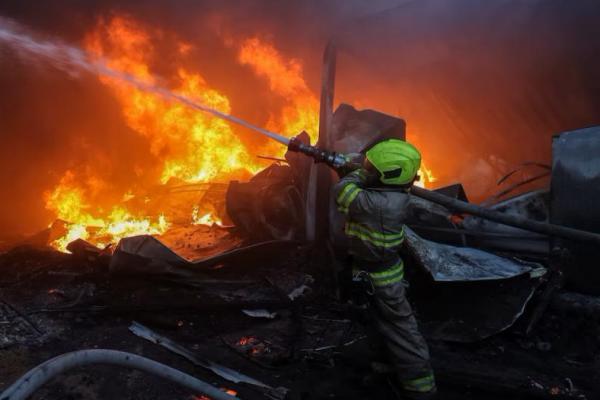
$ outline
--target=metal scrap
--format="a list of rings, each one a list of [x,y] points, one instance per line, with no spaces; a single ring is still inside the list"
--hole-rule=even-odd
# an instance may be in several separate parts
[[[253,310],[243,309],[242,312],[243,313],[248,316],[256,318],[261,318],[272,319],[276,318],[278,314],[275,312],[269,312],[268,310],[264,309],[257,309]]]
[[[466,342],[478,341],[509,328],[520,317],[539,284],[545,269],[538,264],[500,257],[477,249],[439,244],[422,239],[409,228],[405,228],[405,258],[412,264],[428,274],[433,282],[422,283],[417,280],[411,281],[411,285],[423,285],[414,292],[416,307],[425,330],[434,338],[451,341]]]
[[[234,383],[245,383],[259,388],[275,399],[284,399],[288,389],[281,387],[274,388],[249,376],[201,357],[168,338],[161,335],[153,331],[149,328],[135,321],[130,325],[129,330],[136,335],[142,338],[159,345],[183,357],[195,365],[209,370],[222,378]]]

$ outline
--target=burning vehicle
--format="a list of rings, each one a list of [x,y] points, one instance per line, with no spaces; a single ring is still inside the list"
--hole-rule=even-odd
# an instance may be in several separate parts
[[[595,269],[599,243],[600,121],[598,115],[598,72],[597,7],[594,3],[493,1],[477,5],[462,0],[450,5],[442,1],[300,2],[277,4],[259,0],[242,5],[177,2],[174,8],[160,2],[63,2],[42,6],[10,1],[0,7],[0,85],[6,94],[0,102],[2,126],[2,194],[7,201],[0,214],[0,399],[53,398],[313,399],[340,398],[547,399],[594,399],[600,395],[597,385],[600,275]],[[310,17],[315,20],[315,35],[298,32]],[[391,153],[405,159],[388,168]],[[81,18],[82,23],[60,24],[66,17]],[[385,269],[365,267],[366,261],[385,264]],[[379,155],[373,153],[382,143],[393,144]],[[535,33],[527,43],[520,40],[534,27]],[[380,232],[368,225],[376,217]],[[373,174],[376,184],[360,174]]]

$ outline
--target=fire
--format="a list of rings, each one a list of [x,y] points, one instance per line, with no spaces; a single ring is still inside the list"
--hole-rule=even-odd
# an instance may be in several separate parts
[[[236,344],[239,346],[245,346],[255,342],[256,340],[254,337],[250,336],[246,337],[242,337],[238,340]]]
[[[260,154],[280,155],[286,150],[282,145],[269,141],[249,149],[231,125],[224,121],[176,102],[170,101],[151,91],[144,91],[109,76],[98,76],[100,80],[114,96],[121,109],[124,120],[128,127],[146,140],[153,163],[152,167],[135,166],[135,174],[140,182],[152,182],[156,185],[167,185],[171,182],[197,183],[212,182],[227,182],[233,179],[243,180],[252,176],[266,165],[254,156]],[[87,166],[81,170],[69,170],[64,173],[58,184],[45,194],[46,208],[67,224],[67,233],[51,244],[63,252],[71,241],[81,238],[99,246],[115,243],[122,238],[142,234],[163,234],[172,224],[169,214],[155,205],[151,207],[147,198],[148,188],[136,183],[116,195],[109,179],[103,178],[102,171]],[[85,37],[84,44],[92,58],[100,58],[112,68],[131,75],[137,79],[150,85],[159,84],[174,92],[225,113],[230,113],[232,108],[229,98],[210,84],[201,73],[192,69],[190,61],[194,54],[194,46],[160,30],[147,28],[131,18],[118,15],[108,19],[100,19],[94,29]],[[306,129],[314,144],[318,134],[318,100],[305,81],[300,60],[286,58],[269,42],[256,37],[242,39],[234,46],[238,63],[249,67],[260,79],[265,79],[272,93],[283,100],[283,107],[271,114],[266,124],[266,128],[291,137]],[[190,220],[192,224],[221,225],[222,221],[215,209],[203,204],[194,206],[191,210]],[[153,71],[154,62],[163,56],[158,46],[166,40],[175,53],[169,59],[170,72],[162,73],[160,80]],[[425,185],[436,180],[424,165],[421,171]]]
[[[70,224],[67,226],[68,232],[64,236],[52,242],[51,245],[60,251],[67,252],[67,247],[69,243],[78,239],[84,239],[84,240],[89,238],[89,234],[85,225],[77,224]]]
[[[169,102],[156,93],[144,91],[110,77],[100,76],[100,81],[109,88],[120,105],[125,122],[130,128],[148,141],[150,153],[156,160],[157,171],[144,171],[142,167],[136,169],[136,175],[155,174],[162,185],[174,180],[193,183],[206,182],[226,182],[232,179],[247,179],[265,166],[253,156],[257,152],[279,154],[284,147],[268,142],[260,149],[251,152],[228,123],[175,102]],[[51,244],[63,252],[71,241],[80,238],[98,245],[113,243],[124,237],[142,234],[163,234],[169,227],[168,217],[156,210],[152,212],[129,204],[140,197],[133,188],[120,195],[120,201],[104,207],[99,206],[103,186],[99,183],[94,191],[89,182],[104,182],[92,172],[85,179],[67,170],[57,186],[46,194],[46,208],[54,212],[56,217],[67,222],[68,233]],[[291,136],[305,129],[316,139],[318,123],[318,103],[303,79],[301,62],[294,60],[285,60],[271,44],[253,38],[241,41],[238,62],[251,66],[258,76],[268,78],[270,87],[274,94],[285,97],[286,105],[279,115],[270,117],[267,127]],[[130,17],[117,16],[99,21],[94,30],[85,37],[84,44],[92,57],[101,58],[112,68],[131,75],[150,85],[159,83],[150,66],[160,55],[156,43],[169,34],[156,29],[148,29]],[[177,51],[172,76],[168,76],[168,89],[225,113],[231,112],[230,100],[222,93],[212,87],[201,74],[188,68],[185,59],[193,54],[193,45],[171,38]],[[214,209],[194,207],[190,220],[192,224],[222,224]]]
[[[205,225],[210,226],[215,225],[223,226],[221,219],[216,216],[218,214],[214,210],[206,212],[200,212],[200,206],[194,206],[192,213],[192,225]]]
[[[114,206],[107,215],[103,218],[93,216],[88,210],[92,208],[86,200],[86,194],[91,190],[78,184],[72,171],[68,170],[63,176],[58,186],[52,191],[46,193],[46,207],[54,211],[59,218],[67,222],[67,233],[50,244],[61,251],[65,251],[69,243],[77,239],[89,240],[102,248],[106,244],[115,242],[125,237],[143,234],[160,234],[168,229],[169,224],[162,214],[155,219],[135,217],[125,208],[121,206]],[[107,239],[108,243],[104,243],[103,239]]]
[[[136,132],[149,140],[151,153],[160,159],[162,165],[161,182],[165,183],[174,178],[189,182],[225,181],[234,178],[247,178],[263,167],[249,152],[229,124],[224,121],[192,109],[182,104],[167,101],[155,93],[144,91],[112,78],[101,77],[101,81],[111,89],[120,103],[126,123]],[[106,58],[110,67],[129,73],[148,84],[154,84],[156,79],[151,75],[149,64],[159,55],[152,44],[154,37],[145,32],[135,21],[122,17],[116,17],[107,22],[101,21],[97,28],[86,40],[87,49],[96,56]],[[177,67],[171,88],[175,93],[180,94],[228,114],[232,109],[228,98],[218,91],[210,87],[200,74],[191,72],[183,67]],[[179,43],[179,49],[184,48],[182,55],[190,54],[190,45]]]
[[[416,182],[416,185],[420,187],[429,187],[431,183],[432,183],[438,180],[437,179],[432,170],[426,167],[425,163],[421,163],[421,167],[418,172],[419,177],[420,175],[420,180]]]
[[[110,88],[121,106],[124,118],[130,128],[148,140],[151,154],[158,160],[160,182],[164,184],[173,179],[186,182],[226,181],[233,178],[242,179],[253,175],[262,167],[246,148],[228,124],[223,121],[192,110],[182,104],[169,102],[154,93],[142,91],[112,78],[100,77],[101,82]],[[123,204],[114,205],[106,211],[93,206],[89,188],[77,180],[75,174],[68,171],[55,189],[47,194],[46,207],[54,212],[57,217],[69,222],[67,234],[53,243],[56,248],[64,251],[68,243],[78,238],[90,240],[94,244],[115,242],[124,237],[142,234],[162,234],[168,229],[169,223],[164,215],[152,218],[140,210],[131,210]],[[157,55],[153,45],[153,37],[133,20],[118,16],[107,21],[101,20],[95,30],[86,37],[85,44],[88,51],[96,57],[103,57],[110,67],[128,73],[149,84],[154,84],[156,79],[150,72],[150,63]],[[225,113],[231,112],[229,100],[221,93],[211,88],[200,74],[191,72],[183,67],[178,67],[172,81],[172,90]],[[193,222],[199,224],[220,223],[220,219],[211,214],[193,216]],[[191,51],[191,45],[184,43],[178,43],[178,51],[183,57]],[[122,195],[123,200],[130,200],[136,196],[132,190]]]
[[[289,136],[295,136],[304,129],[311,136],[311,143],[316,143],[318,136],[319,114],[319,104],[317,98],[309,88],[303,76],[302,63],[296,59],[286,60],[272,45],[256,37],[244,40],[239,48],[238,59],[242,64],[250,66],[257,75],[268,80],[269,86],[273,93],[283,98],[287,102],[279,115],[271,115],[266,128]],[[286,150],[276,145],[269,147],[271,154],[281,154]]]

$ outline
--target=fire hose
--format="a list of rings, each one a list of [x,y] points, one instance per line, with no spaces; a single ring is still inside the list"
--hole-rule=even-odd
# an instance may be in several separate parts
[[[240,398],[228,394],[205,382],[183,372],[153,360],[130,353],[121,351],[106,349],[87,349],[63,354],[47,361],[31,369],[3,392],[0,396],[0,400],[25,400],[47,382],[62,373],[75,368],[95,364],[104,364],[115,365],[140,370],[171,381],[192,390],[196,393],[201,393],[217,400],[235,400]]]
[[[415,186],[410,189],[410,194],[443,206],[455,212],[469,214],[502,224],[550,236],[560,237],[565,239],[593,243],[600,246],[600,234],[554,224],[538,221],[500,212],[452,198],[437,192]],[[337,171],[350,170],[360,167],[350,161],[348,156],[301,143],[297,138],[288,139],[288,150],[300,152],[312,158],[317,162],[325,163]]]

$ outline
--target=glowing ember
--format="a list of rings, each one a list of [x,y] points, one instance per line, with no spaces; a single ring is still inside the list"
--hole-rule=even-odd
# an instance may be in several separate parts
[[[225,388],[220,388],[220,390],[232,396],[237,396],[238,392],[234,390]],[[198,396],[192,396],[193,400],[211,400],[213,399],[205,395],[200,395]]]
[[[257,340],[253,337],[242,337],[237,341],[237,345],[240,346],[245,346],[255,342]]]
[[[192,213],[192,225],[205,225],[210,226],[215,225],[223,226],[221,218],[215,217],[216,213],[212,212],[201,213],[198,206],[194,206]]]

